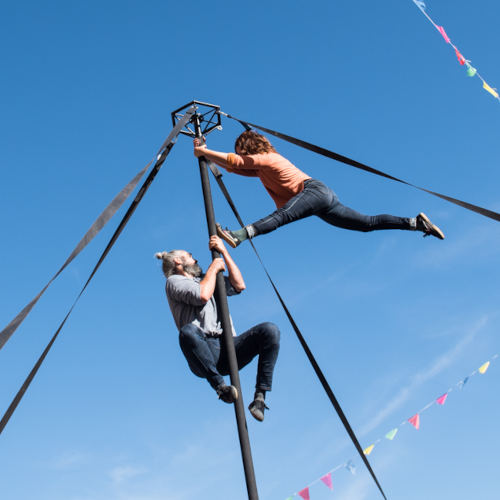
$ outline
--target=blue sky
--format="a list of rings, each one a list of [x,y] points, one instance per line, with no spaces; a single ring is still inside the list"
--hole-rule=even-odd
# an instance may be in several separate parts
[[[414,183],[498,211],[500,103],[483,90],[478,78],[468,78],[451,50],[410,0],[395,2],[205,2],[28,2],[0,6],[0,34],[3,76],[0,83],[2,266],[2,321],[4,326],[45,285],[108,202],[153,156],[171,129],[170,112],[194,98],[220,105],[224,111],[329,148]],[[35,380],[0,439],[1,497],[10,500],[174,500],[246,498],[233,409],[219,402],[207,384],[191,374],[178,347],[177,334],[163,293],[164,279],[153,253],[174,248],[189,249],[206,269],[210,259],[197,165],[189,138],[181,137],[146,197],[78,305]],[[299,221],[255,242],[364,447],[409,417],[498,352],[499,224],[407,187],[366,174],[273,139],[278,150],[306,172],[332,186],[343,202],[362,212],[413,216],[424,210],[447,234],[443,242],[408,232],[355,233],[333,228],[316,219]],[[282,330],[282,345],[265,422],[248,421],[260,498],[284,500],[337,465],[352,459],[358,469],[354,477],[343,468],[334,475],[334,493],[318,483],[311,488],[311,499],[368,500],[381,498],[317,381],[248,244],[232,252],[245,276],[248,290],[228,303],[238,331],[262,321],[274,321]],[[498,491],[498,361],[482,376],[473,377],[463,390],[452,392],[443,408],[435,405],[422,415],[420,431],[404,426],[392,442],[384,441],[369,457],[388,498],[495,499]],[[75,298],[119,220],[123,210],[51,287],[0,354],[0,406],[7,406]],[[428,11],[492,87],[500,85],[498,19],[500,8],[493,0],[470,1],[427,2]],[[246,222],[272,211],[273,203],[257,180],[227,174],[223,177]],[[228,120],[207,139],[211,148],[229,151],[242,127]],[[234,220],[214,184],[214,201],[218,220],[232,227]],[[245,402],[252,397],[256,363],[241,372]]]

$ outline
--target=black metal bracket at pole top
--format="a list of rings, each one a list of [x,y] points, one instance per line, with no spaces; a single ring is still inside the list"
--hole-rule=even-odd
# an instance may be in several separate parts
[[[214,130],[222,130],[220,111],[220,106],[194,100],[179,108],[171,113],[173,125],[175,126],[178,120],[184,116],[184,111],[194,106],[195,108],[202,135],[205,136]],[[192,119],[179,133],[192,137],[196,137],[196,131],[188,125],[193,123]]]

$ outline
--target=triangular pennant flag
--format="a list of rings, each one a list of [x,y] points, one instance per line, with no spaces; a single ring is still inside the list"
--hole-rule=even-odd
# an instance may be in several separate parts
[[[424,9],[426,8],[426,6],[424,2],[420,0],[413,0],[414,2],[419,8]]]
[[[487,370],[490,364],[490,361],[488,361],[482,365],[478,370],[480,374],[484,374]]]
[[[450,40],[445,31],[443,27],[441,26],[437,26],[438,31],[440,32],[444,39],[445,39],[446,43],[450,43]]]
[[[333,490],[333,485],[331,476],[331,472],[328,473],[322,477],[321,476],[321,481],[331,490]]]
[[[420,425],[420,418],[418,413],[408,419],[408,422],[411,424],[418,430]]]
[[[386,438],[390,440],[393,440],[396,435],[398,431],[398,429],[396,428],[394,428],[385,435]]]
[[[310,500],[309,489],[309,487],[307,487],[305,488],[299,492],[298,491],[298,495],[304,499],[305,500]]]
[[[467,68],[466,72],[469,77],[472,77],[476,75],[477,71],[478,70],[470,65],[471,64],[466,63]]]
[[[466,61],[463,55],[455,48],[456,55],[458,60],[461,65],[464,65]]]
[[[459,388],[462,389],[463,389],[463,388],[468,381],[469,380],[469,376],[468,376],[463,379],[463,380],[459,382]]]
[[[363,450],[364,455],[371,455],[369,454],[373,451],[374,445],[374,444],[373,444],[369,446]]]
[[[488,92],[498,99],[499,97],[499,95],[496,90],[491,87],[484,81],[483,82],[483,88]]]
[[[447,398],[448,394],[449,393],[444,393],[443,395],[436,399],[436,403],[438,403],[440,405],[444,405],[445,402]]]
[[[353,476],[354,475],[356,474],[356,468],[352,460],[349,460],[346,464],[345,466]]]

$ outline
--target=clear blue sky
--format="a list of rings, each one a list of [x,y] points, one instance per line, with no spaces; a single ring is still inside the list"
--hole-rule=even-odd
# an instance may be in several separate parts
[[[194,98],[218,104],[227,112],[335,150],[420,185],[499,211],[500,103],[483,90],[478,78],[468,78],[451,50],[410,0],[395,2],[185,2],[139,1],[37,2],[3,2],[0,8],[1,77],[0,82],[1,247],[2,327],[44,286],[112,197],[152,157],[171,129],[170,112]],[[182,136],[142,203],[79,304],[0,440],[1,497],[6,500],[149,500],[240,499],[246,496],[233,410],[217,400],[207,383],[191,374],[177,344],[177,334],[163,293],[164,279],[153,253],[178,247],[191,251],[206,270],[210,258],[197,164],[188,138]],[[300,221],[255,241],[364,447],[368,446],[479,366],[499,350],[500,225],[413,189],[356,171],[274,139],[277,149],[310,175],[329,184],[344,202],[363,212],[413,216],[424,210],[446,233],[445,242],[408,232],[355,233],[333,228],[316,219]],[[238,331],[265,320],[277,322],[282,331],[282,345],[265,423],[248,420],[260,498],[283,500],[337,465],[353,458],[358,474],[335,473],[333,495],[322,484],[311,487],[312,499],[369,500],[381,499],[317,381],[248,244],[232,252],[246,278],[247,290],[229,304]],[[406,425],[392,442],[382,442],[369,457],[389,499],[498,499],[499,362],[450,396],[443,408],[434,406],[423,414],[419,432]],[[77,294],[117,224],[123,209],[50,289],[0,353],[0,405],[2,414]],[[428,11],[493,88],[500,85],[498,2],[428,1]],[[223,177],[246,221],[256,220],[274,208],[259,181],[227,174]],[[225,121],[223,131],[208,136],[211,148],[230,151],[241,126]],[[214,184],[216,216],[225,226],[236,224]],[[255,362],[241,373],[245,402],[253,393]]]

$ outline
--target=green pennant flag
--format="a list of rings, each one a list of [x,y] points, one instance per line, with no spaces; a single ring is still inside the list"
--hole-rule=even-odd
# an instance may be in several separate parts
[[[469,64],[467,64],[467,68],[466,72],[469,77],[473,77],[477,73],[477,69],[473,67]]]
[[[390,440],[393,440],[396,435],[398,431],[398,429],[396,428],[394,428],[385,435],[386,438]]]

